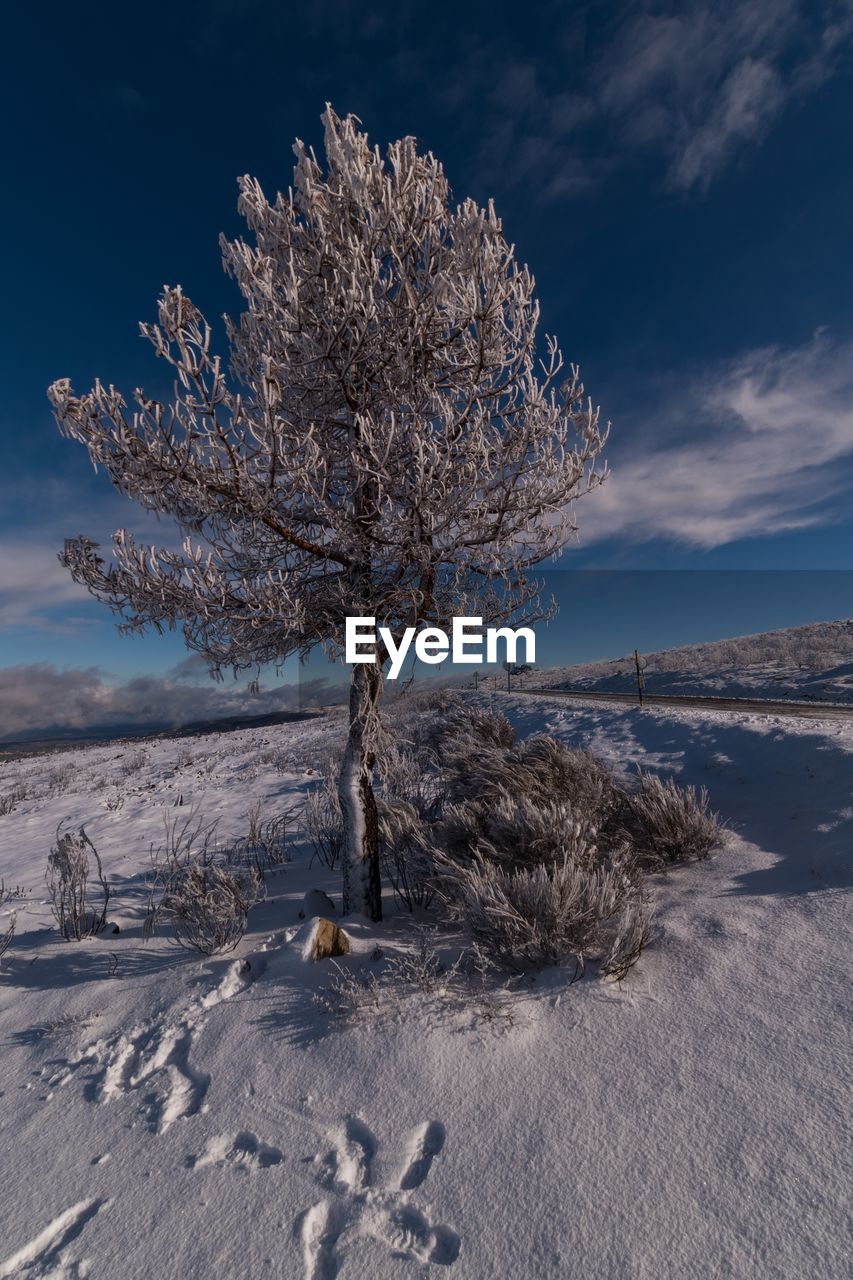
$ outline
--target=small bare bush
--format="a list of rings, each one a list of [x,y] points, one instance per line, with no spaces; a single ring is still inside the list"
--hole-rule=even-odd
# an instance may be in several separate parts
[[[147,916],[144,932],[146,938],[150,937],[158,921],[163,920],[171,927],[173,938],[178,945],[208,956],[235,949],[245,932],[250,909],[260,899],[262,882],[253,868],[229,869],[214,863],[203,864],[199,862],[181,866],[161,881],[162,894],[156,906]]]
[[[0,878],[0,907],[15,900],[23,900],[30,892],[30,890],[19,884],[7,886],[4,878]]]
[[[79,1012],[70,1012],[45,1022],[32,1029],[39,1039],[54,1036],[59,1036],[83,1030],[91,1026],[104,1015],[105,1010],[101,1008],[96,1008]]]
[[[293,755],[279,746],[269,746],[259,752],[256,758],[256,764],[259,768],[263,766],[273,768],[280,776],[298,768],[297,763]]]
[[[164,810],[164,843],[151,850],[151,870],[149,874],[149,907],[142,935],[148,940],[161,922],[171,929],[174,941],[180,946],[207,955],[230,951],[238,944],[246,929],[249,911],[262,895],[263,879],[254,866],[225,866],[224,861],[227,855],[216,843],[217,820],[210,822],[194,808],[184,814]]]
[[[19,803],[27,799],[27,790],[24,784],[19,782],[14,785],[11,790],[0,796],[0,816],[5,816],[11,814]]]
[[[463,974],[465,957],[464,953],[451,965],[445,964],[435,947],[435,930],[421,925],[415,932],[416,943],[413,949],[389,958],[385,968],[385,974],[392,982],[405,988],[412,988],[428,996],[447,995],[457,979]]]
[[[318,1009],[331,1017],[345,1022],[354,1020],[360,1016],[370,1018],[388,1014],[396,1003],[388,989],[382,982],[378,973],[363,966],[356,970],[346,969],[332,960],[334,974],[329,983],[314,994],[313,1001]]]
[[[0,965],[2,965],[2,957],[8,951],[14,937],[16,926],[16,915],[13,913],[10,918],[7,928],[3,933],[0,933]]]
[[[329,984],[316,993],[313,1001],[321,1011],[342,1022],[400,1020],[410,1013],[422,1018],[425,1004],[431,1012],[473,1014],[475,1021],[494,1031],[507,1031],[518,1022],[516,1011],[506,983],[487,982],[486,974],[493,966],[465,950],[451,963],[446,963],[435,948],[435,931],[422,925],[416,932],[414,948],[387,958],[378,952],[372,964],[349,969],[332,961],[334,976]]]
[[[307,793],[302,810],[302,825],[313,850],[311,861],[317,860],[330,869],[335,869],[339,864],[345,845],[344,823],[334,777],[327,774]]]
[[[195,863],[206,864],[213,861],[217,850],[216,837],[218,819],[209,822],[196,808],[192,807],[183,813],[163,811],[164,843],[156,849],[151,850],[152,864],[164,864],[173,870]]]
[[[288,832],[292,830],[301,811],[300,806],[293,805],[271,818],[265,817],[261,801],[257,801],[250,808],[247,814],[248,831],[246,836],[234,843],[228,855],[229,861],[254,867],[259,876],[264,876],[269,870],[291,861],[287,840]]]
[[[119,771],[123,777],[128,778],[142,770],[148,764],[148,757],[146,752],[140,749],[128,753],[123,757],[119,766]]]
[[[52,909],[60,935],[66,940],[79,940],[99,934],[105,927],[110,891],[98,852],[82,826],[78,832],[67,831],[63,833],[59,826],[56,841],[48,857],[46,881]],[[102,902],[100,910],[90,907],[88,897],[90,853],[94,859],[97,869],[97,879]]]
[[[68,789],[74,776],[73,769],[69,763],[65,763],[56,766],[49,770],[45,778],[45,786],[48,795],[61,795]]]
[[[628,796],[626,826],[638,855],[645,863],[654,867],[708,858],[724,841],[724,826],[718,814],[710,810],[707,790],[703,787],[698,790],[693,786],[679,787],[673,779],[662,780],[655,775],[640,771],[638,791]]]

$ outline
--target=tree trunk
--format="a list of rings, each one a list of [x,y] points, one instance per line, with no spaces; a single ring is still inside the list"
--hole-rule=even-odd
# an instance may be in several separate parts
[[[352,670],[349,709],[349,734],[338,780],[338,793],[343,814],[346,840],[343,863],[343,913],[360,913],[375,921],[382,919],[378,840],[378,811],[372,784],[382,676],[379,666],[362,663],[354,665]]]

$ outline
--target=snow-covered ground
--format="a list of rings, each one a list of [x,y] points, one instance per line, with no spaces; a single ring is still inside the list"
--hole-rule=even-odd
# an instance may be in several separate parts
[[[650,1280],[693,1277],[840,1277],[849,1275],[850,1130],[844,1090],[849,1074],[850,939],[847,888],[853,842],[853,723],[562,703],[552,698],[494,696],[523,734],[544,730],[598,752],[622,770],[642,765],[707,787],[733,834],[714,860],[652,878],[658,936],[621,986],[588,975],[569,987],[569,969],[550,969],[512,996],[514,1019],[493,1025],[465,1006],[412,994],[385,1018],[338,1026],[311,999],[329,980],[329,964],[301,959],[299,906],[309,886],[337,893],[335,875],[308,866],[305,850],[273,876],[237,953],[205,961],[176,949],[162,936],[143,944],[144,870],[167,816],[193,806],[219,822],[223,839],[244,833],[249,806],[260,798],[270,816],[302,794],[343,725],[339,714],[303,724],[131,746],[113,744],[5,763],[0,772],[0,796],[21,782],[24,797],[0,821],[0,876],[26,893],[1,911],[17,910],[18,932],[0,975],[0,1143],[0,1278],[285,1277],[297,1280],[447,1274],[458,1280],[529,1277]],[[65,945],[51,931],[42,871],[55,828],[61,819],[86,825],[114,885],[117,934]],[[384,925],[350,924],[355,949],[344,966],[367,965],[377,941],[388,954],[411,944],[410,924],[390,904]]]
[[[645,687],[649,693],[754,698],[848,704],[853,702],[853,619],[822,623],[689,646],[642,655]],[[586,689],[603,692],[633,692],[637,689],[634,654],[618,659],[545,670],[530,678],[538,687]]]

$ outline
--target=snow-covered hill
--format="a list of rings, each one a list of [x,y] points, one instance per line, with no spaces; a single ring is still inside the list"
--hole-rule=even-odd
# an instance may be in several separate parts
[[[646,689],[651,693],[698,694],[845,703],[853,702],[853,619],[848,619],[675,648],[642,656]],[[542,671],[535,679],[537,687],[633,692],[637,688],[633,653],[622,658]]]
[[[331,980],[328,962],[305,963],[299,946],[300,904],[309,886],[337,894],[336,877],[314,865],[297,841],[292,862],[273,874],[237,953],[205,960],[140,936],[149,845],[161,841],[164,819],[195,805],[228,838],[241,834],[254,801],[272,815],[301,795],[341,735],[342,718],[125,747],[111,744],[9,762],[0,767],[0,795],[17,794],[12,811],[0,817],[0,874],[22,894],[1,908],[0,925],[16,910],[19,928],[0,975],[0,1143],[7,1154],[0,1198],[0,1277],[317,1280],[418,1276],[681,1280],[688,1276],[840,1280],[849,1267],[844,1208],[851,1136],[843,1089],[849,1074],[849,858],[853,837],[853,724],[565,704],[551,698],[495,696],[522,734],[544,730],[593,749],[624,771],[638,765],[706,786],[733,831],[727,847],[710,861],[651,878],[658,916],[656,939],[621,986],[551,968],[513,993],[497,1020],[473,1006],[416,991],[378,1016],[339,1026],[311,998]],[[58,821],[84,822],[114,885],[116,933],[75,945],[57,942],[45,900],[43,865]],[[411,920],[390,904],[382,926],[350,921],[354,949],[342,967],[369,966],[378,945],[387,957],[414,947]]]

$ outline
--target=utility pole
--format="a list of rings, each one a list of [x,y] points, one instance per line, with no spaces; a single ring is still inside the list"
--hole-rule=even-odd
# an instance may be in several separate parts
[[[635,649],[634,653],[639,703],[642,707],[644,700],[644,681],[640,659],[638,651]]]

